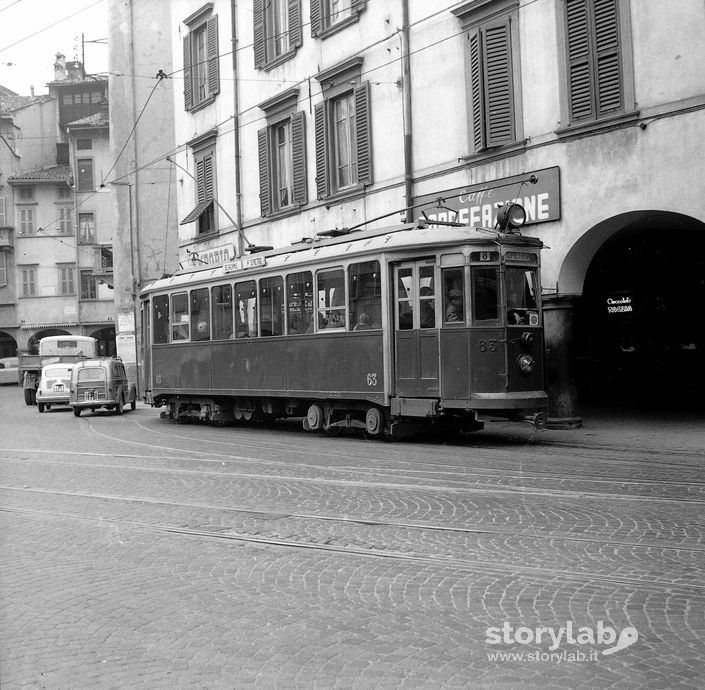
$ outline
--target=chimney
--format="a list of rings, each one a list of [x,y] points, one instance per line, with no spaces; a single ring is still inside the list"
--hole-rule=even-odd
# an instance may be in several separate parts
[[[54,80],[57,81],[62,81],[67,78],[65,58],[65,55],[58,53],[56,55],[56,60],[54,64],[54,73],[55,71]]]
[[[30,93],[31,97],[34,97],[35,95],[34,86],[32,85],[30,85]]]
[[[72,80],[80,80],[84,78],[83,66],[80,61],[75,60],[70,62],[67,68],[68,74],[68,78]]]

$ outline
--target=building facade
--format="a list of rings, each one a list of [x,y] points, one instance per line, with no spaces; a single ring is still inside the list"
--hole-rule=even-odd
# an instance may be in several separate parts
[[[60,334],[90,335],[98,339],[100,351],[106,354],[115,353],[114,310],[111,286],[106,278],[112,268],[101,264],[110,254],[112,232],[109,212],[96,184],[97,172],[106,165],[108,155],[107,80],[86,75],[80,62],[67,63],[63,54],[56,54],[55,79],[48,85],[50,93],[40,96],[21,97],[5,92],[2,97],[4,155],[0,160],[0,248],[0,341],[4,355],[33,351],[41,337]]]
[[[179,224],[179,263],[183,269],[222,263],[254,246],[282,246],[332,229],[415,219],[458,220],[493,227],[498,205],[517,200],[527,208],[527,233],[543,239],[543,287],[551,415],[557,423],[578,423],[577,399],[633,399],[669,405],[690,395],[694,372],[704,370],[705,318],[699,305],[705,294],[705,216],[703,130],[705,123],[705,5],[699,0],[664,3],[654,0],[474,0],[464,2],[345,0],[173,1],[171,7],[174,150],[159,160],[174,166]]]

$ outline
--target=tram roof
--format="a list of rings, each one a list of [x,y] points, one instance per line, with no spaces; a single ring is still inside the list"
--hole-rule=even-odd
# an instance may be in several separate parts
[[[232,279],[295,266],[300,270],[306,265],[322,263],[337,259],[344,259],[408,250],[414,251],[435,247],[439,248],[470,244],[485,245],[491,244],[542,247],[541,239],[513,233],[500,233],[488,228],[468,226],[434,226],[418,223],[409,223],[374,229],[354,231],[331,237],[306,238],[289,246],[248,254],[239,260],[264,258],[264,265],[232,271],[226,268],[231,262],[218,266],[179,271],[169,277],[158,279],[143,288],[143,293],[219,279]]]

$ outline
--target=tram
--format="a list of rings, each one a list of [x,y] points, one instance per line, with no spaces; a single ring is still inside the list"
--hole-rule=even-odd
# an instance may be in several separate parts
[[[491,230],[431,221],[356,231],[334,230],[283,248],[248,254],[221,266],[180,273],[153,282],[141,292],[143,388],[146,403],[165,408],[160,415],[169,420],[225,423],[301,416],[305,430],[333,432],[348,428],[362,429],[371,437],[398,436],[430,426],[477,431],[488,417],[528,421],[543,428],[547,398],[543,384],[543,339],[540,280],[541,240],[519,234],[520,207],[510,210],[505,230]]]

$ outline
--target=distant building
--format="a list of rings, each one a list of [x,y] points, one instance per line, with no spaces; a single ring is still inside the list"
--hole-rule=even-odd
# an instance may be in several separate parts
[[[73,62],[67,66],[63,55],[58,54],[55,66],[55,80],[49,83],[49,95],[22,97],[5,90],[0,91],[0,128],[3,139],[0,156],[0,351],[4,355],[33,350],[41,337],[60,334],[89,335],[98,338],[101,353],[115,354],[114,301],[109,279],[112,233],[111,212],[99,190],[98,173],[109,166],[107,80],[85,75],[81,63]]]

